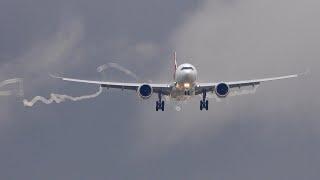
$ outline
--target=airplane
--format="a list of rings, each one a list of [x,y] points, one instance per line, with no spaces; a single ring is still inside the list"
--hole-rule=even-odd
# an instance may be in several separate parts
[[[131,90],[136,91],[139,97],[143,99],[149,99],[155,92],[158,96],[158,101],[156,101],[156,111],[164,111],[165,107],[165,103],[162,99],[163,96],[167,96],[172,99],[178,101],[185,101],[189,99],[193,96],[202,95],[202,100],[200,100],[200,111],[204,110],[208,111],[209,107],[209,102],[207,98],[207,92],[215,93],[218,98],[227,98],[231,89],[251,86],[253,87],[262,83],[270,81],[281,80],[293,78],[297,78],[300,74],[295,74],[291,75],[260,79],[247,80],[227,82],[217,82],[201,83],[197,82],[197,69],[192,64],[186,63],[182,64],[178,66],[177,61],[177,56],[175,51],[173,57],[174,65],[173,82],[171,83],[160,84],[148,83],[130,83],[118,82],[98,81],[78,79],[64,77],[54,76],[52,77],[66,81],[99,85],[100,87],[127,90]]]

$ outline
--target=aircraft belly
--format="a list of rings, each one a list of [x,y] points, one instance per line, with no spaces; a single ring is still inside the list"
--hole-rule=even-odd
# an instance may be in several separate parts
[[[193,88],[188,90],[184,89],[173,88],[170,95],[171,98],[176,100],[181,101],[187,100],[194,95],[195,91],[195,89]],[[189,95],[184,94],[186,93],[184,92],[189,91]]]

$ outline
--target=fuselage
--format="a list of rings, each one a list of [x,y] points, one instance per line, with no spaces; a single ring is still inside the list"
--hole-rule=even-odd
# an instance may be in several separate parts
[[[181,64],[181,65],[177,67],[175,74],[175,86],[172,90],[171,95],[171,97],[176,99],[178,100],[182,100],[194,95],[195,85],[196,87],[197,76],[197,72],[196,68],[192,65],[188,63],[184,63],[186,64]]]

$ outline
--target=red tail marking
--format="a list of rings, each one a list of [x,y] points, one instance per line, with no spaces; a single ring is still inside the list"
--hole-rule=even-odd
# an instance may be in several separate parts
[[[173,76],[175,81],[176,76],[177,64],[177,55],[175,51],[173,55],[174,65],[174,75]]]

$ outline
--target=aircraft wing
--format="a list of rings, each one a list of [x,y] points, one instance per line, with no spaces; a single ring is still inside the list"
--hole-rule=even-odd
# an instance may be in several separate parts
[[[55,76],[51,75],[51,77],[63,80],[65,81],[83,83],[90,84],[94,84],[99,85],[102,87],[109,88],[127,90],[132,90],[136,91],[137,90],[139,86],[143,85],[143,83],[127,83],[117,82],[99,81],[87,80],[70,78]],[[153,92],[155,93],[159,93],[159,92],[164,95],[169,95],[172,87],[171,86],[170,84],[156,84],[150,83],[152,84],[147,83],[153,88]]]
[[[249,86],[253,86],[258,85],[265,82],[279,80],[294,78],[298,77],[299,76],[298,74],[294,74],[294,75],[283,76],[277,77],[260,79],[246,80],[241,81],[225,82],[231,89],[234,88],[239,88]],[[215,89],[215,86],[220,83],[198,83],[196,87],[196,95],[200,94],[204,91],[208,92],[212,91],[212,93]]]

